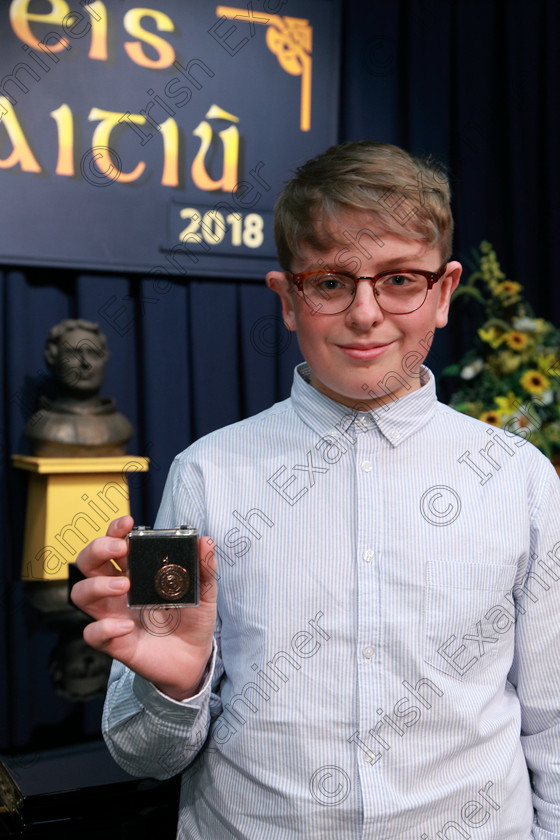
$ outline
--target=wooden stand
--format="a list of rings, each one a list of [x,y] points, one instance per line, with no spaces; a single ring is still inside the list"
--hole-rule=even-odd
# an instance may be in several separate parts
[[[104,535],[109,522],[117,517],[130,513],[127,473],[148,470],[149,459],[136,456],[119,456],[92,458],[65,458],[12,455],[15,468],[27,470],[30,474],[25,533],[22,578],[27,581],[49,581],[68,579],[68,564],[74,561],[80,550],[95,537]]]

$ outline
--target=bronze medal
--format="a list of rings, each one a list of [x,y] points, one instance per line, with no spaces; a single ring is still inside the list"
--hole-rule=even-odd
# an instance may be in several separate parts
[[[154,579],[154,584],[157,594],[161,597],[171,601],[178,600],[184,596],[187,591],[189,584],[189,576],[187,571],[181,566],[169,563],[169,559],[167,556],[162,559],[162,566],[156,573]]]

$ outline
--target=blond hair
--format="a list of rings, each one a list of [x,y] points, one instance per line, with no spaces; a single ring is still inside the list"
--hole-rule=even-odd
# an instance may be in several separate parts
[[[431,160],[416,158],[394,145],[370,141],[359,141],[334,146],[299,167],[293,179],[287,184],[276,203],[274,229],[279,261],[284,269],[291,270],[293,258],[301,258],[301,246],[306,245],[317,251],[327,251],[340,241],[340,225],[333,227],[334,218],[356,210],[365,211],[371,216],[375,234],[386,233],[424,242],[431,247],[439,246],[443,260],[448,260],[452,250],[453,218],[451,213],[449,182],[444,170]]]

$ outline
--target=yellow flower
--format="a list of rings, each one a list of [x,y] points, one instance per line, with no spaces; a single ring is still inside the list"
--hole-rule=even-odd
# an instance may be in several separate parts
[[[514,281],[507,280],[498,284],[495,288],[493,292],[496,296],[497,295],[504,297],[510,297],[518,294],[522,289],[522,285]]]
[[[512,373],[518,369],[522,362],[522,357],[519,355],[507,350],[503,350],[494,357],[496,363],[494,366],[498,374],[500,373],[507,374]]]
[[[545,355],[539,355],[536,359],[538,368],[543,374],[547,374],[550,372],[555,373],[551,369],[557,365],[556,355],[553,353]]]
[[[549,378],[536,369],[530,369],[525,372],[521,378],[520,381],[521,386],[529,393],[534,394],[541,394],[550,387],[550,382]]]
[[[536,318],[535,321],[535,328],[537,333],[542,334],[548,332],[553,328],[551,324],[542,318]]]
[[[499,396],[494,397],[494,402],[496,403],[499,413],[503,415],[510,415],[514,410],[522,401],[510,390],[505,397]]]
[[[505,280],[506,275],[500,270],[500,265],[497,260],[494,252],[490,251],[487,255],[482,257],[480,263],[480,272],[494,294],[499,281]]]
[[[504,339],[504,334],[494,326],[493,326],[486,330],[482,328],[478,329],[478,334],[482,341],[486,342],[494,349],[500,346]]]
[[[527,335],[525,333],[513,330],[504,335],[504,339],[508,346],[513,350],[520,350],[524,349],[527,344],[529,340]]]
[[[480,415],[479,419],[489,424],[500,427],[501,425],[501,415],[499,412],[490,410],[491,411],[486,411]]]

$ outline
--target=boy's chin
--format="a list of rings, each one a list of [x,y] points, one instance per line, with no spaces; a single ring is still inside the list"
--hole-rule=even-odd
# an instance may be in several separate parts
[[[402,379],[403,384],[393,390],[383,390],[379,385],[379,378],[374,379],[371,383],[366,382],[365,376],[363,382],[357,383],[352,387],[348,387],[348,382],[342,383],[325,383],[312,374],[311,379],[311,385],[317,390],[331,399],[345,406],[364,411],[389,403],[394,402],[401,397],[411,393],[420,388],[420,378]]]

